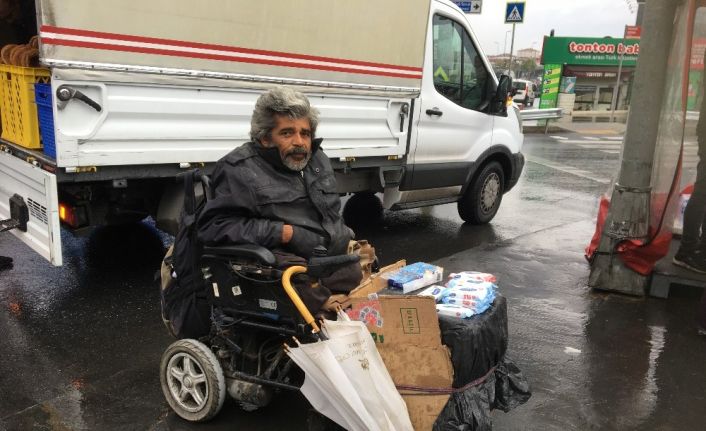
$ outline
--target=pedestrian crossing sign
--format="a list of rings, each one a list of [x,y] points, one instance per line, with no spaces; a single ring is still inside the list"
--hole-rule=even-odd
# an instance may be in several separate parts
[[[506,6],[505,23],[522,23],[524,18],[524,12],[525,2],[508,2]]]

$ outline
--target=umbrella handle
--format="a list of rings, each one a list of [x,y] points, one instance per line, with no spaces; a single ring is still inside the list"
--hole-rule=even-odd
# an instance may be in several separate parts
[[[314,334],[319,334],[320,329],[313,316],[301,299],[291,283],[291,278],[293,275],[307,272],[307,268],[303,266],[291,266],[285,270],[282,276],[282,284],[285,291],[307,324],[311,326]]]

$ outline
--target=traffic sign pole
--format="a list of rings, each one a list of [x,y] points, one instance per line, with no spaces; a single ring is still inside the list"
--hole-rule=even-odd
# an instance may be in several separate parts
[[[515,34],[515,29],[516,25],[514,22],[512,25],[512,30],[511,45],[509,61],[510,62],[509,67],[510,72],[512,72],[513,68],[513,53]],[[512,75],[512,73],[509,74]]]

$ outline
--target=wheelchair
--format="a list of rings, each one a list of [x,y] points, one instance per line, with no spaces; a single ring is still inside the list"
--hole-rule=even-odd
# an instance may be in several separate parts
[[[211,309],[209,333],[197,339],[180,339],[171,344],[162,355],[160,366],[160,380],[163,393],[171,409],[183,419],[194,422],[204,422],[216,416],[224,404],[226,394],[237,400],[246,411],[266,406],[277,392],[290,390],[298,392],[303,380],[303,374],[285,352],[285,346],[295,338],[303,343],[326,339],[312,313],[302,301],[292,282],[293,277],[308,277],[314,280],[327,276],[336,270],[359,260],[357,255],[326,256],[326,249],[317,249],[305,266],[291,266],[283,270],[275,268],[275,256],[267,249],[254,245],[228,245],[224,246],[204,247],[199,260],[207,299]],[[204,177],[204,189],[209,184]],[[205,189],[208,198],[210,191]]]

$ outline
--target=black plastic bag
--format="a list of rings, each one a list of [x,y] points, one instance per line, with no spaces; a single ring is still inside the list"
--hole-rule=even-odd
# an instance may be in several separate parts
[[[442,341],[450,349],[454,371],[453,392],[433,427],[433,431],[486,431],[492,429],[491,410],[498,409],[506,412],[526,402],[531,396],[530,386],[521,371],[506,355],[508,343],[507,314],[507,301],[502,295],[498,295],[491,307],[483,313],[468,319],[439,316]]]
[[[492,305],[483,313],[468,319],[462,319],[453,317],[439,316],[439,320],[443,344],[450,348],[454,372],[453,388],[459,388],[487,374],[490,369],[500,363],[506,352],[508,343],[507,314],[507,301],[503,296],[498,294]]]
[[[452,394],[433,426],[433,431],[492,431],[491,411],[496,408],[506,412],[526,402],[531,396],[531,390],[529,384],[517,366],[508,358],[503,358],[499,364],[490,372],[483,382]]]

